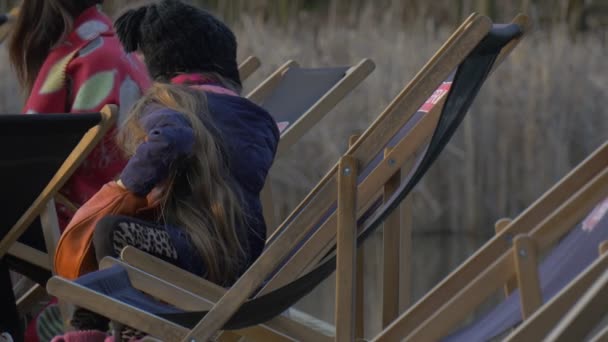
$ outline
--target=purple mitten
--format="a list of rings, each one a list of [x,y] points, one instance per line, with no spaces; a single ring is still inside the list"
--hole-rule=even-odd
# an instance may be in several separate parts
[[[166,108],[155,110],[142,118],[140,123],[147,133],[147,141],[143,142],[137,149],[135,155],[131,158],[120,176],[122,183],[132,192],[140,196],[145,196],[158,184],[168,177],[172,164],[180,158],[191,155],[194,142],[194,133],[187,119],[179,112]]]

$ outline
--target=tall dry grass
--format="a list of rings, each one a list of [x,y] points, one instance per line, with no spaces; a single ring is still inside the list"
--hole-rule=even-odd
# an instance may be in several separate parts
[[[448,148],[414,192],[415,230],[424,232],[455,231],[489,235],[492,231],[492,222],[498,217],[515,215],[608,137],[607,80],[608,65],[604,59],[608,51],[605,34],[586,35],[574,41],[559,27],[549,31],[532,33],[488,80],[475,102],[466,120]],[[371,57],[377,64],[377,70],[282,159],[276,162],[272,175],[274,189],[280,199],[280,212],[284,216],[336,161],[339,154],[345,150],[348,136],[354,132],[363,130],[413,76],[449,34],[449,29],[430,30],[422,24],[406,31],[390,25],[363,21],[355,28],[333,27],[308,28],[297,27],[281,30],[258,24],[254,19],[245,19],[237,30],[240,41],[242,56],[253,54],[262,58],[263,67],[247,85],[255,84],[285,60],[292,58],[307,66],[352,64],[364,57]]]

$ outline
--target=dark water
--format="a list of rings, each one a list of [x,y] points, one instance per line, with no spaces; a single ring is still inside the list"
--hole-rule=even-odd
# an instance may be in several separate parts
[[[411,295],[413,301],[418,300],[434,286],[480,247],[487,240],[481,237],[475,237],[452,234],[427,234],[421,235],[415,234],[412,239],[412,252],[411,263],[412,267],[411,280]],[[370,337],[380,331],[381,323],[382,247],[382,233],[378,232],[365,244],[365,282],[364,286],[365,300],[365,308],[364,312],[366,336]],[[333,323],[335,291],[335,276],[331,276],[328,280],[300,302],[296,307],[320,319]]]

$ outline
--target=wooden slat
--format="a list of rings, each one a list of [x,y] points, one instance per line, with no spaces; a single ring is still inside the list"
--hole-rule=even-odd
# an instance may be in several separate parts
[[[142,272],[148,273],[151,276],[161,279],[179,288],[192,293],[214,303],[222,297],[226,291],[224,288],[199,277],[164,261],[132,247],[125,247],[121,254],[121,258],[125,263]],[[330,338],[299,323],[282,316],[279,316],[258,327],[253,327],[233,332],[248,338],[257,337],[260,341],[273,340],[277,338],[282,339],[286,336],[299,340],[306,341],[329,341]],[[105,263],[117,263],[114,259],[109,258],[102,261]],[[166,302],[173,304],[172,299],[170,299]]]
[[[598,247],[599,254],[602,255],[608,252],[608,241],[604,241],[600,243]]]
[[[485,36],[492,25],[488,18],[475,16],[467,26],[467,34],[455,34],[448,41],[430,61],[389,107],[388,111],[379,117],[346,154],[351,155],[362,165],[367,164],[386,143],[387,139],[395,134],[405,123],[403,113],[411,113],[417,110],[434,91]],[[335,168],[321,182],[321,189],[310,194],[314,198],[314,202],[307,205],[303,211],[297,214],[298,218],[288,229],[283,230],[279,227],[279,234],[269,244],[267,248],[248,270],[218,302],[205,318],[199,323],[186,338],[204,341],[210,338],[234,313],[242,304],[264,281],[270,272],[276,269],[279,264],[303,239],[307,235],[321,212],[336,200]],[[333,184],[333,186],[322,186],[325,184]]]
[[[289,68],[299,66],[296,62],[292,60],[288,60],[267,78],[249,93],[246,97],[253,102],[259,104],[271,94],[280,82],[282,79],[284,74]]]
[[[50,265],[54,265],[53,261],[56,249],[61,233],[58,220],[54,199],[50,199],[47,203],[43,211],[40,216],[42,229],[45,242],[45,244]]]
[[[365,278],[364,274],[365,258],[365,248],[362,244],[357,250],[357,255],[356,283],[355,288],[356,294],[355,302],[356,300],[355,315],[355,336],[357,340],[364,339],[365,333]],[[361,134],[357,133],[350,136],[348,142],[349,147],[353,145],[357,141]]]
[[[276,228],[275,211],[275,205],[273,197],[272,185],[272,181],[269,173],[266,179],[265,184],[260,193],[260,199],[262,204],[263,214],[264,219],[266,224],[266,236],[271,236],[274,232]]]
[[[210,300],[215,302],[225,294],[226,289],[218,285],[203,279],[192,273],[186,271],[158,258],[152,256],[131,246],[126,246],[121,253],[121,259],[126,263],[151,275],[169,282],[177,287],[196,294],[201,295]]]
[[[412,302],[412,275],[413,267],[412,258],[413,254],[412,247],[413,222],[412,205],[411,195],[403,200],[400,208],[401,218],[401,231],[400,238],[401,242],[400,251],[400,261],[399,298],[399,313],[401,313],[409,308]],[[411,169],[411,167],[406,166],[407,169]],[[402,170],[402,176],[405,174]]]
[[[522,315],[524,321],[542,305],[542,298],[538,270],[538,262],[537,249],[534,240],[529,235],[521,234],[516,237],[514,241],[513,255],[515,263],[515,269],[517,277],[518,287],[520,291],[520,300]]]
[[[356,274],[356,239],[357,235],[356,222],[356,196],[358,167],[356,159],[348,155],[341,158],[339,166],[338,185],[338,200],[337,215],[338,225],[337,232],[336,291],[335,321],[337,342],[349,342],[355,340],[355,313],[356,307],[355,296]]]
[[[508,227],[512,221],[512,219],[508,218],[502,218],[498,220],[497,220],[495,224],[495,229],[496,235],[498,235]],[[508,280],[504,286],[504,288],[505,298],[509,296],[517,287],[517,279],[515,278],[511,278],[513,279]]]
[[[61,193],[57,193],[55,196],[55,202],[64,206],[73,213],[75,213],[78,209],[78,207],[63,195]]]
[[[575,278],[544,305],[512,332],[505,340],[507,342],[516,342],[539,341],[543,340],[550,331],[561,319],[583,294],[597,279],[604,271],[608,269],[608,253],[601,256]]]
[[[80,307],[84,308],[129,326],[136,326],[139,330],[165,341],[181,341],[187,333],[188,330],[169,321],[160,318],[149,313],[118,301],[111,298],[59,277],[52,277],[47,284],[47,291],[52,295],[71,303],[75,303]]]
[[[29,208],[19,219],[16,224],[12,227],[0,242],[0,257],[2,257],[37,217],[41,214],[48,202],[53,199],[57,192],[65,183],[73,173],[81,164],[107,131],[115,122],[117,115],[117,106],[107,106],[101,111],[102,117],[101,122],[96,126],[90,129],[82,138],[78,144],[70,154],[51,180]]]
[[[383,328],[392,322],[399,314],[399,285],[400,263],[400,216],[401,212],[396,210],[383,222],[383,229],[382,290],[382,315],[381,319]],[[383,201],[387,202],[400,186],[401,176],[400,170],[396,169],[394,174],[384,186]],[[385,150],[385,159],[390,153],[390,149]]]
[[[500,234],[490,240],[429,292],[389,327],[391,334],[398,336],[405,336],[411,332],[440,308],[448,299],[453,297],[486,269],[511,247],[512,237],[520,233],[527,233],[544,219],[576,191],[588,182],[604,168],[608,165],[608,143],[605,143],[551,188],[521,214]]]
[[[19,259],[24,260],[34,265],[46,270],[51,270],[52,266],[49,255],[38,250],[19,242],[15,242],[10,248],[7,253]]]
[[[253,56],[249,56],[238,66],[241,81],[245,81],[247,79],[259,68],[261,64],[259,59],[257,57]]]
[[[574,306],[568,312],[546,338],[546,342],[563,342],[578,341],[587,336],[598,323],[605,317],[608,304],[608,270],[606,270],[597,280]]]

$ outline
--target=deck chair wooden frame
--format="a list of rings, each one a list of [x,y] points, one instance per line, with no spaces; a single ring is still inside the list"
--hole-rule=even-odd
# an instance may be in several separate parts
[[[99,124],[89,130],[82,138],[51,180],[32,204],[0,242],[0,257],[8,254],[46,270],[52,271],[54,252],[59,239],[60,233],[55,206],[55,198],[62,197],[58,192],[98,143],[115,122],[118,115],[118,108],[112,104],[104,107],[100,112],[101,118]],[[19,242],[17,240],[39,215],[41,219],[41,224],[47,252],[43,252]],[[46,295],[46,288],[36,284],[17,300],[17,307],[20,312],[25,312],[28,308]]]
[[[244,81],[250,77],[254,72],[258,70],[261,65],[260,61],[257,57],[253,56],[248,56],[244,61],[239,64],[238,68],[240,76],[241,81]]]
[[[89,154],[115,122],[117,117],[117,106],[110,105],[105,107],[100,111],[102,119],[98,125],[92,128],[86,133],[48,184],[28,209],[0,242],[0,257],[10,253],[25,260],[49,270],[52,263],[51,256],[59,237],[59,231],[54,202],[58,192]],[[45,253],[33,253],[30,248],[22,244],[16,243],[18,239],[38,216],[42,216],[42,224],[45,235],[46,243],[49,254],[45,257]]]
[[[344,77],[341,79],[310,107],[301,116],[298,120],[290,124],[288,128],[282,132],[275,158],[279,158],[286,153],[288,149],[301,139],[301,137],[313,127],[355,88],[375,69],[375,65],[373,61],[369,59],[362,59],[361,61],[348,69],[345,73]],[[299,68],[299,64],[293,60],[289,60],[282,65],[247,95],[247,98],[256,103],[260,103],[270,96],[279,85],[287,72],[292,68]],[[263,206],[265,220],[268,227],[267,236],[271,234],[276,226],[275,219],[274,204],[270,180],[268,180],[261,193],[261,198]]]
[[[472,261],[484,254],[497,253],[497,256],[477,261],[476,267],[483,267],[477,275],[471,276],[461,288],[450,288],[452,295],[443,294],[444,304],[438,304],[435,311],[431,312],[412,329],[412,316],[412,312],[421,306],[416,306],[401,316],[378,336],[374,341],[386,341],[402,338],[409,340],[436,340],[448,333],[456,324],[497,290],[512,279],[519,276],[518,283],[520,287],[524,319],[528,317],[542,304],[534,262],[521,261],[520,247],[539,255],[545,251],[590,211],[596,203],[608,195],[608,143],[601,147],[539,200],[505,228],[498,236],[491,240],[449,277],[453,277]],[[532,240],[525,237],[511,245],[510,243],[516,234],[527,234]]]
[[[345,154],[346,158],[330,172],[307,198],[298,213],[298,219],[280,229],[261,256],[239,280],[229,290],[224,293],[207,315],[188,335],[183,335],[185,328],[165,324],[165,330],[159,331],[158,326],[147,321],[138,322],[159,333],[172,334],[172,339],[206,341],[218,331],[243,302],[254,292],[287,255],[311,230],[314,222],[337,200],[339,221],[345,226],[356,216],[356,203],[365,203],[385,185],[411,155],[413,151],[427,140],[432,131],[418,128],[419,133],[408,135],[406,143],[399,144],[376,170],[364,187],[356,191],[352,181],[356,174],[356,166],[369,163],[388,141],[411,117],[424,102],[486,35],[492,26],[488,18],[474,14],[459,28],[416,77]],[[111,312],[107,311],[113,300],[55,276],[47,286],[51,293],[103,314],[115,317],[117,306]],[[347,283],[353,276],[347,276],[347,281],[337,286],[339,299],[336,331],[339,340],[344,336],[351,336],[353,329],[352,319],[341,320],[346,317],[352,317],[352,311],[342,309],[352,303],[353,294]],[[338,253],[338,274],[354,274],[352,262],[355,248],[349,248],[352,235],[338,243],[344,246]],[[149,319],[149,314],[134,311],[130,306],[130,314],[120,315],[130,322]],[[439,111],[431,111],[427,119],[420,120],[417,125],[434,127]],[[501,61],[514,45],[506,46],[498,60]],[[344,176],[337,177],[339,168]],[[342,190],[338,196],[338,188]]]
[[[583,295],[598,279],[604,273],[608,270],[608,253],[600,248],[599,258],[590,265],[550,300],[542,306],[505,338],[505,341],[511,342],[538,341],[543,340],[551,331],[566,315],[569,309],[574,307],[577,302]]]

